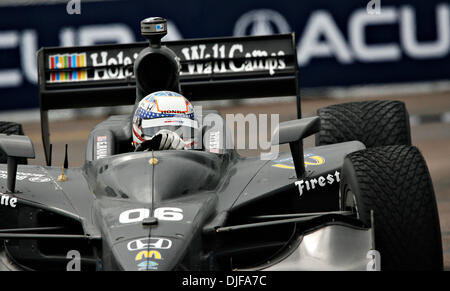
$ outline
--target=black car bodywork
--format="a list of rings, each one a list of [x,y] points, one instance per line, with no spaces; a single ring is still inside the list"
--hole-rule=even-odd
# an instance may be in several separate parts
[[[73,250],[80,254],[81,270],[291,270],[320,269],[365,270],[368,262],[367,252],[373,248],[373,234],[370,225],[364,225],[339,206],[339,178],[344,156],[366,147],[358,141],[316,147],[303,150],[302,139],[318,131],[317,118],[301,119],[289,124],[279,124],[279,143],[290,143],[292,153],[282,153],[274,160],[262,160],[258,157],[244,158],[229,148],[217,153],[199,150],[131,152],[130,116],[114,116],[100,124],[91,132],[86,149],[86,161],[81,168],[65,168],[63,179],[60,166],[52,166],[47,111],[53,109],[134,104],[147,94],[160,89],[179,90],[191,101],[276,96],[297,96],[298,119],[300,114],[296,49],[293,34],[268,36],[188,40],[163,43],[163,48],[145,43],[66,48],[45,48],[40,50],[38,56],[42,130],[47,166],[20,165],[14,174],[14,157],[24,155],[10,153],[9,167],[0,164],[1,177],[0,236],[2,240],[1,269],[65,270],[73,257],[68,255]],[[3,147],[19,144],[2,135],[0,141]],[[64,64],[68,59],[75,60],[80,56],[86,58],[81,65]],[[27,150],[31,148],[26,139],[19,140]],[[97,154],[103,150],[101,159]]]

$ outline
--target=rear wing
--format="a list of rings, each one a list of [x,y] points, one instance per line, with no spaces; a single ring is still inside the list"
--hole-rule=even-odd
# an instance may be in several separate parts
[[[294,33],[286,34],[262,36],[195,39],[167,42],[162,43],[176,53],[180,66],[180,85],[182,93],[191,101],[286,96],[297,96],[297,116],[301,117],[297,59]],[[127,105],[134,104],[136,99],[136,84],[133,69],[134,61],[142,50],[149,46],[148,42],[127,44],[102,45],[79,47],[43,48],[38,51],[38,71],[42,135],[47,165],[51,163],[48,119],[48,110],[104,106]]]

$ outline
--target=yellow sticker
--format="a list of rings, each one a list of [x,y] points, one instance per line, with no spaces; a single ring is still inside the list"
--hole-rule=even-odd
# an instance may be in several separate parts
[[[305,162],[304,160],[305,167],[308,166],[314,166],[321,165],[325,163],[325,159],[322,157],[321,156],[309,154],[304,156]],[[280,163],[278,163],[271,166],[285,169],[294,169],[296,168],[292,165],[288,165]],[[290,162],[292,162],[292,159],[290,159]]]
[[[314,160],[312,161],[314,162],[307,161],[305,158],[305,165],[320,165],[324,164],[325,161],[323,157],[316,155],[312,156],[306,158]]]
[[[150,250],[152,251],[142,251],[137,254],[135,258],[136,261],[142,260],[144,258],[148,258],[161,259],[161,255],[158,251],[154,250]]]

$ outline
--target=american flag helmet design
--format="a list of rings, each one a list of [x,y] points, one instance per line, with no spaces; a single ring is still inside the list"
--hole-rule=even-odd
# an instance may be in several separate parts
[[[196,123],[193,106],[185,97],[178,93],[170,91],[158,91],[148,95],[140,101],[133,117],[132,133],[134,146],[137,146],[141,143],[152,138],[155,133],[161,129],[166,129],[174,131],[184,128],[196,128]],[[192,145],[192,141],[188,140],[187,143]],[[183,139],[186,143],[185,138]]]

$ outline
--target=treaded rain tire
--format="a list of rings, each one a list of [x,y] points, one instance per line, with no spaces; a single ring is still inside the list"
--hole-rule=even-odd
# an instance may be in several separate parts
[[[317,113],[321,121],[321,130],[316,136],[316,145],[324,145],[356,140],[361,141],[368,148],[380,146],[395,145],[411,145],[411,137],[409,119],[409,115],[403,102],[397,101],[383,100],[385,101],[374,101],[354,102],[338,104],[325,107],[318,110]]]
[[[361,221],[369,227],[371,223],[370,210],[374,211],[375,248],[380,252],[381,260],[381,270],[443,270],[443,259],[441,235],[437,206],[432,183],[427,166],[420,152],[416,147],[408,146],[384,146],[355,152],[347,155],[344,161],[341,188],[341,209],[346,209],[349,204],[344,202],[356,200],[356,210]],[[356,198],[354,200],[346,197]]]

